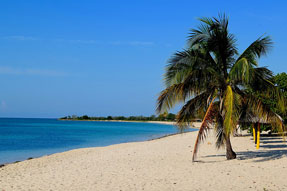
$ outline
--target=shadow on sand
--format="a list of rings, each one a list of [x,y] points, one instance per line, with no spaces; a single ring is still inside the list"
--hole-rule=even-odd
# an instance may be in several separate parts
[[[261,145],[259,150],[251,151],[236,152],[237,156],[237,160],[242,160],[255,159],[252,161],[257,162],[262,162],[277,159],[284,157],[287,157],[287,141],[283,141],[282,137],[275,136],[263,136],[265,137],[261,137]],[[207,157],[222,157],[226,155],[207,155],[209,156],[204,156]],[[207,161],[210,162],[217,162],[215,161]],[[203,161],[196,161],[199,162],[205,162]]]
[[[283,141],[282,137],[274,136],[264,136],[262,137],[261,138],[261,144],[260,148],[264,148],[262,150],[252,151],[248,151],[238,152],[237,155],[239,160],[255,159],[254,162],[260,162],[272,160],[284,157],[285,156],[287,156],[287,142],[285,141]]]

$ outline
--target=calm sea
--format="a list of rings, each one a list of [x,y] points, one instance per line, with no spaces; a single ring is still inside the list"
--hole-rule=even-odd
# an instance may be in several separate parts
[[[176,133],[177,129],[171,125],[154,124],[150,123],[126,122],[106,122],[84,121],[60,121],[56,119],[33,119],[11,118],[0,118],[0,164],[24,160],[30,157],[37,157],[78,148],[104,146],[121,143],[148,140],[169,134]]]

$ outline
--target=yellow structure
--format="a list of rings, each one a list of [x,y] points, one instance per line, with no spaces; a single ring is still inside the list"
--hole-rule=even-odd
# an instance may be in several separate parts
[[[256,124],[252,124],[253,128],[253,138],[256,145],[256,149],[259,149],[260,145],[260,123],[257,123],[257,127],[256,128]]]

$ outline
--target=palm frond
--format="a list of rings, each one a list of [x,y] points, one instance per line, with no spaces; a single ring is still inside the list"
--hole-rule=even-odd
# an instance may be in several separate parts
[[[185,102],[185,100],[191,96],[195,96],[200,94],[208,89],[210,90],[215,88],[218,84],[218,80],[219,80],[216,74],[217,72],[212,68],[208,68],[207,66],[204,70],[202,69],[195,69],[189,72],[188,75],[184,76],[185,79],[180,83],[174,84],[168,87],[160,93],[160,96],[158,97],[157,104],[157,111],[158,113],[169,110],[170,109],[176,104],[180,102]]]
[[[207,49],[212,52],[215,56],[219,65],[220,65],[221,70],[225,77],[227,77],[227,70],[231,67],[231,63],[232,63],[234,59],[234,55],[238,54],[236,46],[236,40],[233,34],[229,33],[228,28],[228,21],[227,17],[224,15],[219,18],[220,19],[213,18],[214,22],[213,26],[211,28],[212,32],[210,36],[206,42],[207,44]]]
[[[225,135],[228,135],[235,130],[237,125],[240,113],[240,96],[235,92],[229,84],[226,89],[223,101],[224,105],[224,122],[223,120],[224,131]]]
[[[252,66],[250,66],[247,59],[243,57],[234,64],[231,69],[229,73],[229,79],[235,82],[235,83],[248,84],[249,84],[251,78],[252,70],[253,70]]]
[[[193,68],[193,63],[194,59],[191,53],[191,51],[185,50],[180,52],[175,53],[169,61],[169,63],[166,68],[166,71],[164,76],[164,80],[167,87],[173,85],[173,84],[182,82],[185,78],[185,77]]]
[[[282,118],[276,113],[267,105],[262,102],[261,99],[249,92],[249,93],[244,96],[246,108],[247,111],[244,111],[244,116],[240,117],[245,119],[243,120],[254,122],[270,123],[275,130],[276,128],[279,132],[283,132],[285,128]]]
[[[211,89],[211,90],[206,91],[194,97],[187,102],[185,104],[178,113],[176,118],[177,126],[179,127],[180,131],[183,131],[185,128],[189,127],[192,122],[191,121],[192,119],[200,117],[200,115],[204,112],[205,112],[207,107],[210,102],[210,97],[213,96],[214,92],[215,91]]]
[[[246,87],[248,88],[259,95],[262,94],[266,97],[268,97],[271,99],[276,99],[277,105],[279,110],[283,112],[285,112],[285,101],[283,93],[280,89],[273,84],[272,80],[273,76],[273,72],[268,69],[269,68],[263,67],[257,67],[252,70],[251,74],[251,78],[249,83]]]
[[[184,100],[182,88],[183,84],[181,83],[179,84],[175,84],[167,88],[160,93],[160,95],[157,100],[157,110],[156,108],[157,113],[161,113],[166,111],[170,109],[177,103]]]
[[[218,112],[216,116],[216,120],[215,120],[216,122],[214,128],[215,126],[216,138],[216,146],[218,149],[222,147],[224,144],[225,139],[224,136],[224,132],[223,119],[219,112]]]
[[[207,41],[211,34],[211,29],[210,29],[213,24],[214,24],[212,19],[210,18],[205,17],[197,19],[202,22],[197,29],[191,29],[191,32],[188,38],[188,45],[189,43],[190,47],[193,47],[199,44],[201,44],[201,42]]]
[[[256,66],[257,66],[257,64],[256,59],[262,57],[260,56],[266,55],[268,51],[269,51],[272,46],[273,43],[270,37],[268,36],[264,37],[261,37],[259,38],[255,41],[241,54],[237,60],[237,61],[241,59],[242,58],[246,58],[248,61],[250,63]]]
[[[226,93],[225,92],[224,102],[225,112],[226,112],[224,117],[225,117],[224,121],[223,125],[224,124],[226,134],[229,134],[231,129],[233,128],[233,123],[232,119],[234,100],[233,96],[233,92],[231,86],[227,86]]]
[[[195,144],[193,152],[193,156],[192,160],[195,161],[195,160],[199,145],[206,137],[207,135],[207,131],[209,130],[210,126],[213,122],[214,117],[216,113],[216,110],[215,112],[213,106],[213,102],[216,98],[215,96],[210,103],[205,115],[202,122],[200,129],[199,129]]]
[[[276,92],[274,84],[272,82],[273,72],[268,69],[269,68],[263,67],[256,67],[258,68],[254,68],[254,69],[251,75],[252,75],[250,82],[247,86],[254,91],[262,92],[263,90],[265,93],[267,89],[270,92]]]
[[[206,74],[205,69],[213,70],[211,69],[216,70],[213,58],[208,53],[201,49],[188,49],[190,50],[186,50],[179,52],[175,53],[171,59],[170,58],[169,63],[166,68],[166,72],[164,76],[164,80],[167,87],[177,83],[181,83],[183,81],[187,78],[187,76],[191,75],[192,71],[194,75],[198,70],[197,74],[200,71],[203,75],[205,72]]]

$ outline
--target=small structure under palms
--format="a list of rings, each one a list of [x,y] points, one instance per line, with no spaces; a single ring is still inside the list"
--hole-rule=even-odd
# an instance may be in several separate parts
[[[236,155],[231,146],[230,137],[238,125],[240,117],[243,112],[252,112],[254,115],[267,121],[271,119],[274,124],[282,130],[283,126],[281,118],[266,106],[265,106],[257,95],[263,93],[271,95],[279,95],[279,91],[270,80],[272,76],[272,72],[265,67],[259,67],[256,60],[267,53],[272,43],[269,37],[261,37],[255,41],[240,55],[236,46],[236,40],[233,34],[228,31],[228,19],[224,16],[219,16],[219,18],[200,18],[201,24],[197,29],[192,29],[188,41],[188,48],[175,54],[170,60],[165,73],[165,81],[166,89],[162,91],[158,98],[157,107],[157,111],[160,113],[170,109],[176,104],[180,102],[185,103],[177,115],[177,123],[181,130],[189,126],[193,118],[201,116],[202,122],[195,145],[193,155],[193,161],[197,152],[199,143],[205,138],[210,128],[214,127],[217,133],[217,139],[216,143],[217,147],[226,146],[226,155],[227,159],[235,159]]]

